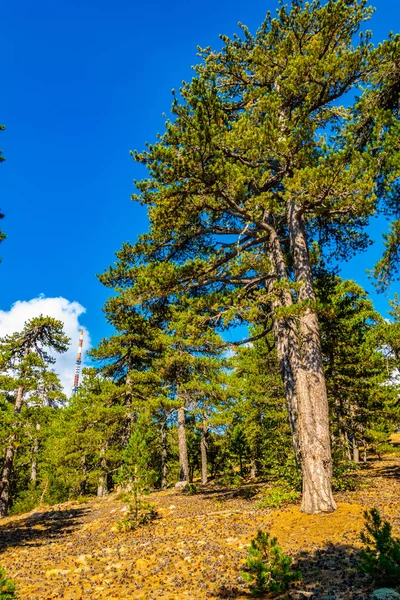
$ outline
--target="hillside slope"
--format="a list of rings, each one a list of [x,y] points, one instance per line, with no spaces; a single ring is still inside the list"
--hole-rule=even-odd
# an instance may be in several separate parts
[[[189,497],[173,490],[153,494],[150,499],[157,507],[159,518],[150,525],[133,532],[121,533],[115,526],[127,507],[114,496],[84,504],[68,503],[5,519],[0,522],[0,562],[17,584],[20,600],[46,600],[54,599],[77,600],[92,598],[103,600],[155,599],[174,600],[186,599],[197,600],[219,598],[245,599],[249,596],[239,574],[246,556],[246,548],[258,529],[272,531],[286,551],[293,555],[304,575],[303,581],[292,590],[291,598],[310,598],[361,599],[369,589],[368,581],[359,575],[355,568],[365,507],[377,506],[392,522],[396,533],[400,533],[400,459],[393,456],[374,462],[361,474],[365,484],[360,491],[336,495],[340,507],[334,514],[312,517],[301,514],[297,505],[278,510],[261,510],[256,508],[256,498],[245,499],[259,490],[247,487],[237,490],[217,489],[211,485],[203,492]]]

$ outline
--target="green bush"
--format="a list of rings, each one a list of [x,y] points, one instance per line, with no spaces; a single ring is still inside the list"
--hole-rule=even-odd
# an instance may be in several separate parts
[[[196,495],[197,493],[197,488],[195,484],[188,482],[186,486],[183,490],[183,493],[189,495]]]
[[[231,465],[229,464],[217,481],[223,485],[235,488],[239,488],[243,483],[243,478],[239,473],[235,472]]]
[[[149,454],[146,444],[146,439],[142,434],[140,430],[135,430],[132,434],[123,455],[124,464],[121,470],[120,481],[126,485],[129,491],[127,498],[129,504],[129,508],[124,518],[117,523],[119,529],[125,531],[133,530],[140,526],[148,523],[157,517],[157,513],[153,505],[146,501],[143,496],[149,492],[151,487],[154,482],[154,473],[149,467]]]
[[[360,487],[360,480],[357,474],[360,466],[349,460],[345,453],[343,448],[334,448],[332,453],[333,465],[333,479],[332,483],[334,492],[354,491]]]
[[[399,585],[400,579],[400,538],[396,538],[392,536],[392,529],[389,521],[383,521],[377,509],[375,508],[364,512],[366,531],[362,531],[360,535],[362,541],[367,547],[361,553],[360,569],[371,577],[377,585],[390,586],[395,586]]]
[[[277,485],[281,484],[294,490],[300,492],[302,488],[302,481],[301,470],[296,464],[294,456],[290,455],[279,463],[278,459],[275,464],[267,469],[268,479],[274,481]]]
[[[0,600],[17,600],[16,589],[14,582],[12,580],[8,579],[6,573],[0,565]]]
[[[248,551],[250,555],[246,561],[246,570],[240,572],[241,577],[250,584],[249,587],[253,596],[260,596],[268,592],[275,594],[285,592],[288,588],[291,582],[301,579],[301,571],[292,571],[292,558],[283,553],[282,549],[278,546],[276,538],[270,538],[269,533],[265,533],[260,530],[252,541]]]
[[[289,488],[288,486],[282,485],[275,486],[277,487],[264,490],[262,495],[262,499],[256,504],[257,508],[279,508],[284,505],[296,503],[300,496],[299,492]]]
[[[129,504],[129,508],[125,515],[121,520],[117,522],[118,529],[125,532],[134,530],[143,525],[145,525],[157,518],[158,514],[154,506],[141,498],[134,497]]]

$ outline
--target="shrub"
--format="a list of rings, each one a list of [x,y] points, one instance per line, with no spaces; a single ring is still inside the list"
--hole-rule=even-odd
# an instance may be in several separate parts
[[[196,495],[197,493],[197,489],[196,485],[190,482],[188,482],[186,486],[183,489],[183,493],[187,494],[188,495]]]
[[[395,586],[399,584],[400,578],[400,539],[392,536],[392,529],[389,521],[382,521],[379,511],[375,508],[370,509],[372,510],[364,512],[366,532],[363,530],[360,535],[362,541],[367,547],[361,553],[360,569],[371,577],[376,584],[386,586]]]
[[[264,490],[263,493],[263,498],[256,504],[257,508],[279,508],[284,505],[289,504],[296,503],[300,496],[299,492],[295,491],[284,485],[279,485],[273,488]]]
[[[6,573],[0,565],[0,600],[17,600],[16,590],[14,582],[12,580],[8,579]]]
[[[143,497],[148,492],[154,480],[154,472],[148,467],[149,459],[149,455],[146,445],[146,440],[139,430],[135,430],[131,436],[123,455],[124,463],[121,472],[120,481],[124,483],[130,491],[127,497],[129,504],[129,508],[124,518],[117,523],[119,529],[126,531],[133,530],[140,526],[148,523],[157,517],[157,513],[153,505],[146,501]]]
[[[240,572],[241,577],[250,584],[249,587],[253,596],[260,596],[267,592],[274,593],[280,593],[284,592],[288,589],[290,582],[301,579],[301,572],[291,570],[292,561],[291,557],[283,553],[282,549],[278,546],[276,538],[270,538],[269,533],[265,533],[260,530],[252,541],[248,551],[250,555],[246,561],[246,570]]]
[[[333,457],[333,479],[332,483],[334,492],[356,491],[360,486],[360,481],[358,476],[357,478],[357,471],[360,467],[353,462],[343,458],[338,458],[336,453]]]
[[[134,496],[129,505],[129,508],[122,520],[117,522],[118,529],[125,532],[134,530],[143,525],[145,525],[157,518],[158,514],[154,506],[141,498]]]

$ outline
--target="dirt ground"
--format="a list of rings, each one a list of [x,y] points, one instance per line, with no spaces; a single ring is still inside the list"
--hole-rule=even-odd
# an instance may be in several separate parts
[[[195,495],[184,495],[174,490],[151,494],[150,499],[156,506],[159,516],[154,522],[133,532],[121,533],[115,523],[124,516],[127,506],[113,495],[83,504],[71,503],[38,509],[30,513],[3,519],[0,524],[0,562],[17,584],[20,600],[81,600],[89,598],[103,600],[155,599],[174,600],[196,600],[224,598],[237,600],[250,598],[247,587],[238,574],[245,561],[248,544],[259,528],[276,535],[283,549],[293,556],[297,567],[303,572],[303,580],[292,588],[288,598],[309,598],[325,600],[366,600],[371,590],[368,580],[359,574],[356,567],[360,545],[359,533],[363,526],[363,510],[375,506],[392,522],[395,534],[400,535],[400,457],[389,456],[381,460],[372,460],[361,472],[362,488],[355,492],[337,494],[338,509],[335,513],[319,516],[306,516],[294,505],[278,510],[261,510],[256,507],[260,487],[248,485],[236,490],[217,487],[211,484]]]

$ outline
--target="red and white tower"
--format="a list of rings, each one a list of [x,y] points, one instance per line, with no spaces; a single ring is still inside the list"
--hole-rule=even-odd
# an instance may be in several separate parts
[[[81,329],[80,334],[77,357],[75,372],[74,378],[73,393],[74,393],[78,390],[79,386],[79,380],[81,365],[82,354],[83,338],[83,329]]]

